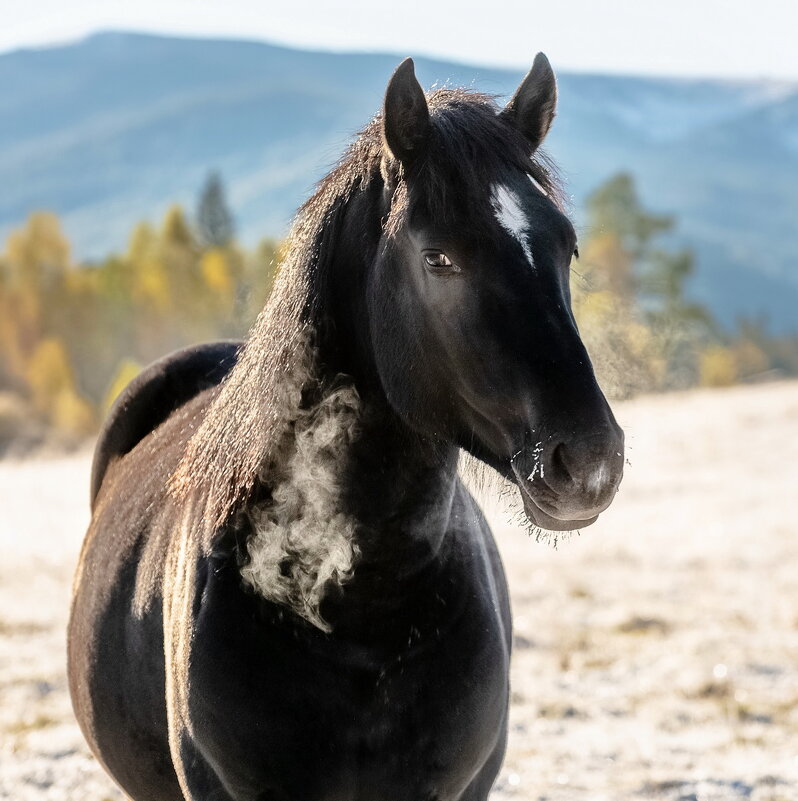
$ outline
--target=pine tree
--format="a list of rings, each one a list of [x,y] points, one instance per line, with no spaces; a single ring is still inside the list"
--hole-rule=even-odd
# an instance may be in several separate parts
[[[688,299],[686,285],[695,268],[693,254],[688,250],[675,251],[661,246],[657,239],[675,228],[673,217],[651,213],[643,206],[631,175],[622,173],[612,177],[594,191],[587,201],[589,235],[583,249],[587,263],[576,268],[587,272],[589,289],[609,292],[615,314],[602,322],[601,337],[608,338],[610,323],[615,327],[616,338],[607,350],[614,354],[623,352],[622,343],[628,344],[630,352],[637,350],[641,367],[648,367],[660,359],[662,376],[657,383],[667,387],[687,386],[697,380],[697,355],[711,338],[714,324],[710,314],[704,307]],[[589,293],[582,305],[587,308],[596,301]],[[648,341],[645,348],[638,347],[642,337]],[[647,389],[645,380],[636,389]]]
[[[197,224],[200,242],[203,247],[225,247],[229,245],[234,237],[234,225],[231,213],[226,202],[224,188],[220,175],[216,172],[211,172],[208,176],[199,197],[197,212]]]

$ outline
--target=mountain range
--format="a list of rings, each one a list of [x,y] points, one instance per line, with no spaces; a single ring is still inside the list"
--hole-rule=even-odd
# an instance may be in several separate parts
[[[222,173],[242,241],[251,244],[262,236],[283,234],[293,212],[338,157],[349,139],[378,109],[388,76],[403,55],[311,52],[256,42],[188,39],[118,32],[98,34],[72,44],[0,54],[0,238],[35,209],[51,209],[61,217],[78,259],[95,260],[124,248],[133,225],[142,218],[157,219],[174,201],[193,209],[198,191],[210,169]],[[583,206],[586,196],[602,181],[621,170],[634,174],[643,201],[650,210],[674,215],[678,222],[671,243],[694,249],[698,266],[689,290],[727,325],[740,315],[766,315],[774,332],[798,330],[798,84],[763,81],[718,81],[559,73],[559,116],[545,146],[560,166],[572,199],[577,229],[584,230]],[[505,98],[516,87],[523,73],[416,58],[416,71],[423,85],[465,85]]]

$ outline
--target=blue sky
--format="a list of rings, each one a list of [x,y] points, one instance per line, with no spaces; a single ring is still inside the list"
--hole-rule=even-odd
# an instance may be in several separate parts
[[[75,39],[97,30],[124,29],[192,35],[258,39],[320,49],[388,51],[400,54],[425,54],[459,61],[521,68],[529,64],[536,50],[545,50],[557,69],[666,75],[798,79],[798,47],[794,43],[798,25],[798,0],[546,0],[484,0],[478,4],[464,0],[396,0],[391,3],[368,0],[123,0],[32,0],[3,3],[0,51]]]

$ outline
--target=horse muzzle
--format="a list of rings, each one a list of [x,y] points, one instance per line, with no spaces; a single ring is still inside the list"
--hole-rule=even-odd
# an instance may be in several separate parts
[[[624,437],[621,429],[612,420],[601,430],[580,436],[576,433],[558,437],[554,435],[529,445],[514,455],[511,461],[512,472],[516,483],[519,487],[527,516],[536,526],[551,530],[573,530],[592,524],[610,504],[617,492],[623,473],[624,455]]]

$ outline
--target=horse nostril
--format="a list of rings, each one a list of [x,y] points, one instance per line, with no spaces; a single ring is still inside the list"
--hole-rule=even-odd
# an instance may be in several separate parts
[[[573,477],[567,463],[566,447],[565,443],[560,443],[554,447],[551,453],[549,469],[552,474],[551,477],[554,483],[561,484],[569,484],[573,482]]]
[[[603,495],[613,481],[614,471],[610,460],[605,453],[606,449],[597,436],[586,439],[560,443],[552,449],[546,468],[546,476],[552,489],[566,493],[584,493],[589,496],[597,498]]]

